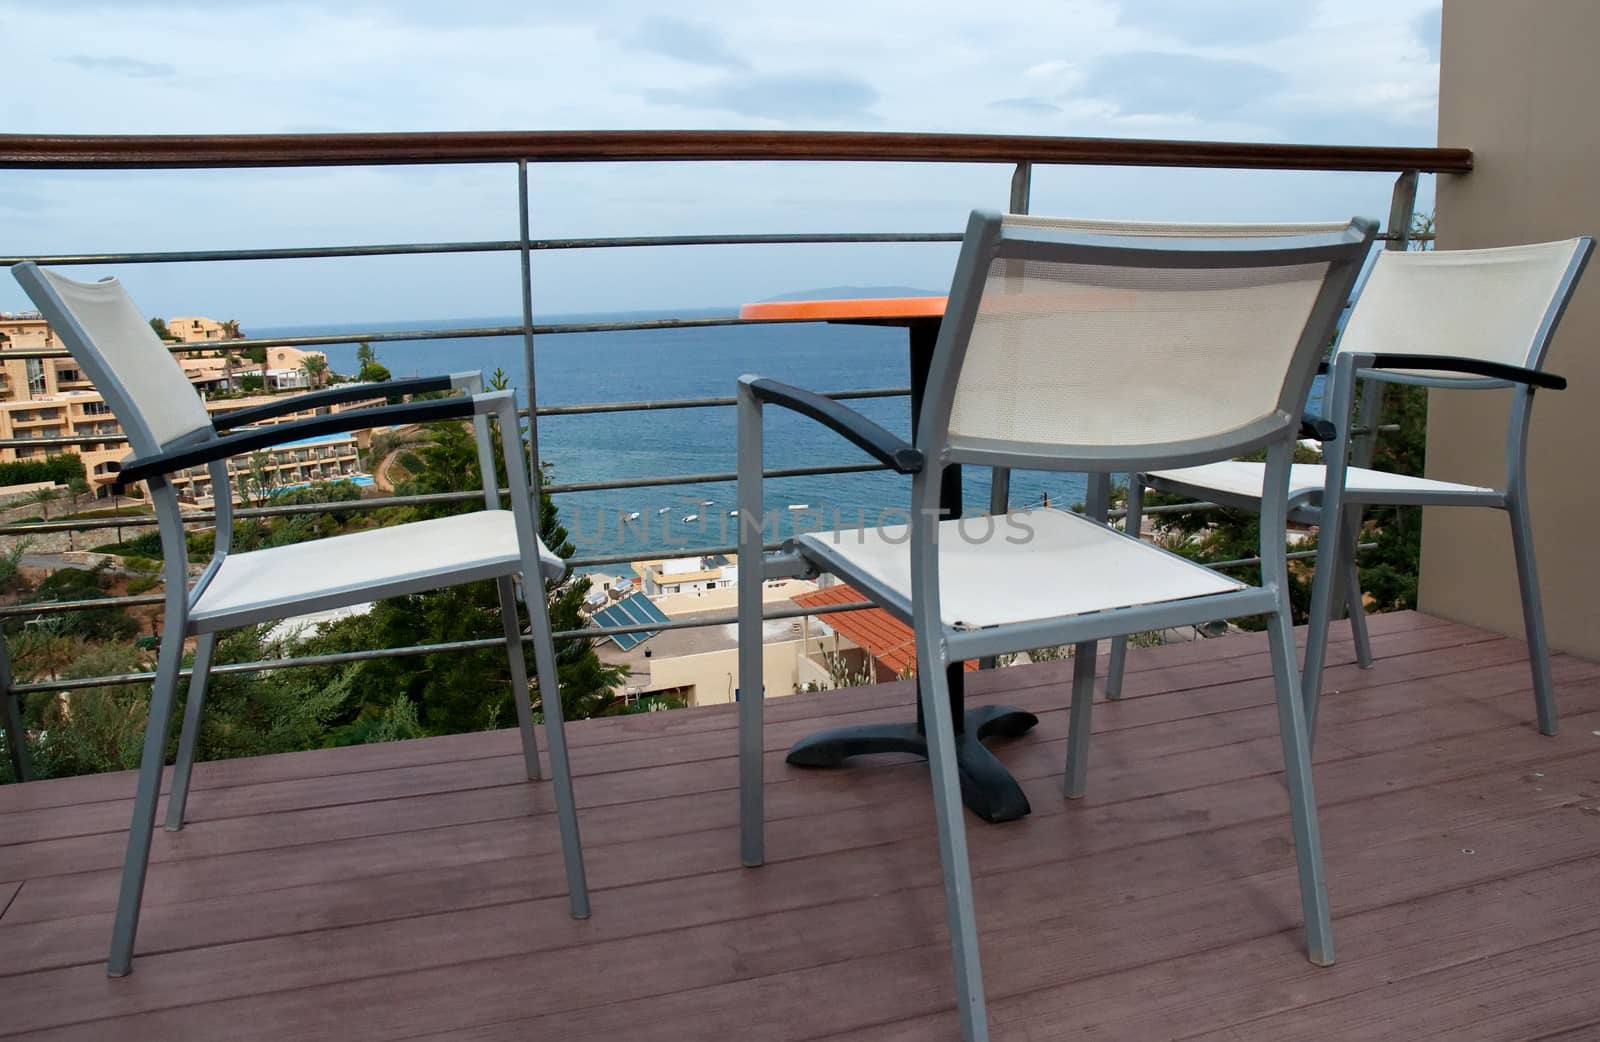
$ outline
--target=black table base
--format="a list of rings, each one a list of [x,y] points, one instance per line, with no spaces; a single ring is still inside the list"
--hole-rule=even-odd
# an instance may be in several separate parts
[[[1028,814],[1031,808],[1021,788],[982,741],[991,737],[1015,738],[1024,734],[1039,722],[1034,714],[1007,706],[984,706],[963,712],[963,723],[955,743],[962,796],[966,807],[990,824],[1018,819]],[[926,737],[917,723],[852,726],[823,731],[798,741],[785,757],[789,764],[806,767],[831,767],[841,765],[849,757],[879,753],[909,753],[926,757]]]
[[[957,727],[955,747],[963,800],[966,807],[990,824],[1026,817],[1031,808],[1020,786],[981,742],[988,737],[1019,737],[1038,724],[1037,716],[1010,706],[987,706],[964,711],[965,675],[962,662],[949,665],[947,679],[952,717]],[[806,767],[839,767],[849,757],[879,753],[909,753],[926,757],[927,747],[919,698],[916,723],[871,725],[832,729],[806,737],[793,745],[786,758],[789,764]],[[940,318],[909,320],[911,403],[911,426],[914,439],[939,330]],[[941,511],[945,517],[960,517],[962,510],[960,467],[950,465],[941,476]]]

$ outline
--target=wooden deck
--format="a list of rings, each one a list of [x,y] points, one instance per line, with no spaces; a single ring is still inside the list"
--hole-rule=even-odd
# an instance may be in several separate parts
[[[793,739],[825,725],[905,718],[910,691],[904,683],[772,701],[766,737],[769,864],[754,871],[737,866],[733,706],[581,723],[571,733],[595,916],[584,924],[568,920],[548,784],[521,781],[514,733],[503,732],[199,765],[187,830],[158,836],[133,975],[109,981],[102,970],[133,782],[125,773],[0,789],[0,1033],[45,1039],[874,1040],[952,1039],[957,1031],[926,770],[902,759],[837,772],[787,769],[781,753]],[[1376,670],[1356,670],[1346,638],[1334,645],[1316,771],[1340,964],[1317,970],[1303,959],[1294,863],[1264,639],[1246,636],[1132,653],[1127,700],[1097,706],[1088,798],[1070,804],[1059,797],[1066,722],[1065,663],[986,673],[968,679],[974,701],[1002,699],[1040,713],[1039,729],[1000,752],[1026,786],[1035,813],[1003,827],[969,823],[992,1026],[996,1039],[1595,1039],[1600,1027],[1600,665],[1560,656],[1554,666],[1563,720],[1559,739],[1536,734],[1522,644],[1422,615],[1375,616]]]

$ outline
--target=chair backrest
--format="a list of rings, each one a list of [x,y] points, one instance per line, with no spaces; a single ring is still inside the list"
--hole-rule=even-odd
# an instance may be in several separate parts
[[[105,399],[128,437],[135,455],[152,455],[168,445],[212,428],[204,406],[183,370],[116,279],[84,284],[25,261],[12,269],[17,280]]]
[[[1593,239],[1582,237],[1559,241],[1488,249],[1420,252],[1385,251],[1378,257],[1336,348],[1341,352],[1449,355],[1530,368],[1541,366],[1554,329],[1593,246]]]
[[[1174,226],[1162,234],[1086,235],[1080,222],[974,213],[958,264],[924,405],[946,443],[922,446],[965,462],[1105,470],[1222,458],[1262,445],[1296,425],[1315,370],[1371,243],[1375,225],[1359,220],[1342,225],[1268,226],[1256,235],[1234,226]]]

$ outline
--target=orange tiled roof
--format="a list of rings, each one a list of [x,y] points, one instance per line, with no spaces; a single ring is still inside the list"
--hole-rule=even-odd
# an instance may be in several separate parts
[[[913,668],[915,661],[915,645],[912,629],[880,607],[853,611],[828,613],[823,619],[829,626],[872,656],[884,670],[895,675],[905,674]],[[795,596],[792,600],[801,607],[810,608],[851,603],[867,599],[850,585],[841,584]],[[975,660],[964,665],[970,671],[978,669]]]

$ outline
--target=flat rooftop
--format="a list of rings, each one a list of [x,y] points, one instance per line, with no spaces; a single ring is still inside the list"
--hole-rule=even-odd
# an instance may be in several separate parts
[[[769,864],[753,871],[738,866],[734,705],[579,722],[569,731],[595,914],[582,924],[568,919],[549,784],[522,780],[515,733],[495,732],[198,765],[186,830],[157,833],[134,974],[108,981],[103,966],[133,784],[130,773],[0,787],[0,964],[5,998],[0,1034],[43,1039],[598,1039],[925,1040],[958,1037],[927,773],[919,761],[885,757],[847,770],[805,771],[782,763],[789,743],[820,727],[908,718],[911,687],[906,682],[772,700],[766,734]],[[1416,613],[1372,617],[1377,668],[1357,670],[1345,635],[1333,643],[1316,772],[1340,963],[1320,970],[1304,960],[1294,860],[1264,638],[1249,634],[1131,652],[1127,699],[1097,706],[1087,798],[1061,799],[1069,663],[984,672],[968,679],[974,702],[1002,700],[1040,713],[1038,730],[999,749],[1034,803],[1031,817],[995,827],[968,818],[983,957],[995,1039],[1592,1039],[1600,1035],[1600,665],[1557,655],[1553,664],[1563,719],[1560,738],[1536,734],[1522,643]]]

